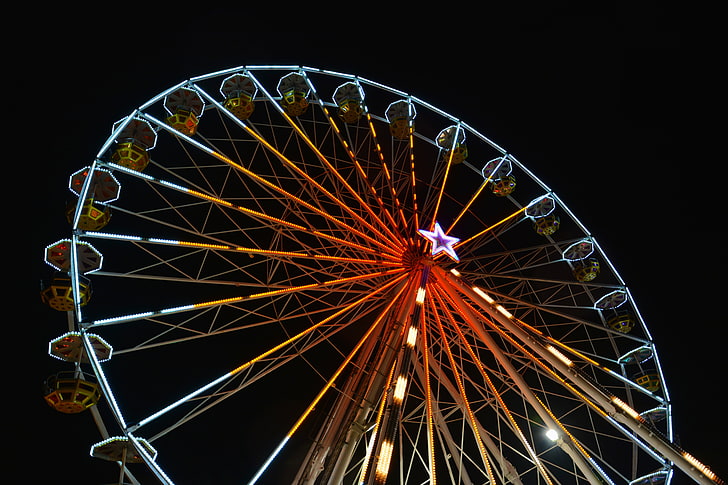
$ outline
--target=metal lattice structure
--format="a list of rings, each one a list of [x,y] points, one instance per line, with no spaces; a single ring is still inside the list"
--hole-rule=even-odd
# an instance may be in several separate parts
[[[511,154],[462,121],[409,94],[357,76],[292,66],[248,66],[192,78],[159,94],[119,121],[91,164],[72,175],[70,186],[79,202],[68,209],[71,236],[48,247],[45,260],[59,271],[42,296],[53,307],[69,314],[69,333],[51,342],[51,354],[73,364],[78,378],[91,386],[76,406],[56,402],[73,398],[60,387],[48,392],[60,409],[91,410],[104,438],[91,451],[94,456],[120,463],[122,481],[146,483],[145,474],[162,483],[188,483],[192,468],[214,476],[260,483],[656,484],[670,482],[676,465],[699,483],[723,483],[711,471],[673,444],[669,395],[652,338],[624,281],[592,235],[558,196]]]

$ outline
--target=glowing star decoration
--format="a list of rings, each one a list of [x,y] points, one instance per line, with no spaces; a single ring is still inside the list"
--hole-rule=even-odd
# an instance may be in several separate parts
[[[418,232],[427,239],[432,242],[432,247],[431,254],[434,256],[439,253],[444,251],[449,257],[455,261],[460,261],[453,247],[460,239],[445,234],[439,224],[440,223],[435,223],[434,232],[432,232],[421,229]]]

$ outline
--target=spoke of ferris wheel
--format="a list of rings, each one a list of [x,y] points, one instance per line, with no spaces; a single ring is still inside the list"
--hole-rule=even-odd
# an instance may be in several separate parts
[[[370,131],[375,141],[375,145],[382,169],[384,172],[388,187],[391,193],[392,199],[395,205],[395,210],[399,215],[404,228],[407,229],[407,222],[399,199],[394,186],[392,182],[391,175],[387,166],[379,141],[378,141],[372,118],[366,106],[364,108],[364,114],[370,127]],[[388,210],[386,214],[390,214]]]
[[[271,151],[282,161],[292,168],[310,184],[334,202],[348,214],[381,238],[381,240],[372,237],[352,228],[348,228],[362,237],[384,248],[390,252],[393,247],[402,247],[400,239],[395,236],[390,241],[389,245],[382,241],[388,241],[388,238],[346,204],[307,174],[292,161],[284,156],[272,145],[265,140],[246,125],[246,130],[262,144]],[[290,194],[299,203],[340,225],[344,224],[323,210],[315,208],[314,206]],[[325,157],[316,149],[317,153],[324,162],[325,165],[338,174]],[[377,216],[376,220],[386,229],[386,225]],[[301,135],[313,146],[313,144],[305,135]],[[293,126],[296,124],[286,115],[285,115]]]
[[[376,295],[385,291],[404,279],[407,275],[401,275],[386,283],[381,285],[375,290],[354,301],[343,308],[278,344],[265,351],[252,359],[215,379],[171,404],[140,421],[135,425],[128,428],[130,431],[134,431],[207,391],[208,390],[244,371],[253,365],[306,336],[317,329],[346,313]]]
[[[387,395],[385,391],[380,400],[376,416],[375,421],[372,427],[372,432],[360,472],[360,476],[358,484],[364,484],[371,475],[376,472],[371,472],[371,467],[374,463],[375,453],[374,447],[379,437],[381,430],[381,426],[384,415]],[[395,363],[393,363],[387,374],[387,379],[383,388],[386,390],[390,389],[394,373]],[[380,475],[382,467],[379,467]]]
[[[551,479],[543,464],[516,421],[512,413],[506,404],[494,383],[491,380],[489,373],[475,353],[469,343],[462,334],[458,325],[453,325],[461,342],[469,355],[478,368],[488,388],[501,408],[517,438],[519,439],[542,477],[547,483],[552,484]],[[479,327],[473,320],[471,316],[462,305],[455,304],[458,309],[458,313],[465,319],[473,330],[477,331]],[[501,354],[498,348],[492,342],[484,341],[496,358]],[[440,283],[438,286],[452,299],[456,297],[445,284]],[[483,341],[483,337],[488,338],[483,332],[478,332],[479,338]],[[498,361],[510,365],[510,362],[505,359]]]
[[[561,375],[568,376],[576,388],[584,395],[585,402],[592,400],[595,406],[602,408],[600,414],[616,426],[623,426],[673,463],[697,483],[706,484],[724,483],[717,475],[689,454],[677,447],[660,433],[654,431],[651,425],[636,411],[616,396],[593,382],[571,361],[563,358],[538,339],[531,338],[510,313],[497,303],[490,300],[482,290],[475,291],[475,287],[470,287],[461,279],[450,275],[439,268],[434,267],[438,280],[450,282],[452,287],[465,294],[493,318],[515,335],[538,355],[556,369]]]
[[[255,254],[268,256],[272,260],[277,260],[283,262],[289,262],[293,259],[297,259],[299,268],[303,271],[331,277],[335,274],[327,270],[336,267],[332,265],[319,265],[315,267],[303,264],[303,260],[334,261],[350,265],[365,266],[357,269],[369,268],[369,264],[377,265],[376,261],[380,261],[382,266],[395,266],[400,263],[393,256],[377,254],[376,259],[350,258],[344,255],[326,255],[318,254],[314,251],[326,249],[320,246],[315,247],[302,243],[299,238],[294,237],[295,232],[286,236],[295,243],[301,245],[302,251],[285,252],[281,251],[269,251],[258,248],[251,248],[230,244],[226,244],[226,240],[216,237],[214,233],[201,234],[197,231],[187,227],[183,227],[156,219],[147,215],[127,211],[121,207],[111,206],[113,210],[127,213],[154,223],[159,227],[166,227],[196,237],[203,237],[211,243],[201,243],[200,250],[206,250],[205,245],[210,245],[212,251],[219,252],[225,250],[213,249],[227,247],[233,250],[246,253],[252,257]],[[159,244],[169,244],[171,240],[126,235],[103,233],[79,231],[78,235],[127,241],[140,246],[144,243]],[[247,285],[238,281],[232,281],[228,282],[206,278],[194,280],[203,283],[232,284],[239,286]],[[332,248],[337,253],[342,253],[342,245],[334,244]],[[190,246],[197,244],[181,241],[181,247]],[[244,272],[244,268],[230,262],[231,266]],[[391,261],[381,261],[384,256],[391,257]],[[166,260],[157,264],[168,264],[171,260]],[[95,274],[110,274],[100,271]],[[244,229],[236,225],[239,232]],[[181,280],[190,281],[192,280],[188,277]],[[176,268],[181,273],[185,273],[180,268]],[[252,281],[257,281],[257,277],[252,277]],[[258,286],[258,284],[247,284],[251,286]],[[137,273],[137,277],[145,277]]]
[[[373,323],[350,352],[317,395],[293,425],[280,443],[248,483],[254,485],[267,469],[286,444],[291,438],[320,401],[328,390],[333,386],[336,380],[350,363],[359,350],[387,315],[402,293],[405,289],[404,285],[380,313]]]
[[[319,97],[312,83],[306,78],[307,83],[317,100],[319,105],[350,158],[351,162],[355,164],[357,170],[376,200],[380,208],[393,227],[398,228],[398,224],[392,216],[390,211],[385,207],[381,198],[358,161],[349,144],[344,138],[336,122],[323,102]],[[399,240],[387,225],[373,211],[369,204],[364,201],[358,191],[354,190],[346,180],[330,162],[310,140],[305,134],[301,134],[311,149],[315,151],[324,164],[344,186],[350,194],[355,197],[361,205],[390,236],[394,240]],[[375,142],[375,147],[395,200],[399,206],[386,166],[379,143],[376,138],[376,133],[370,116],[364,105],[364,112],[369,124],[370,133]],[[289,116],[285,115],[288,120],[298,132],[302,133],[301,129],[291,120]],[[406,224],[402,214],[402,221]]]
[[[502,445],[495,442],[485,427],[475,417],[474,421],[479,430],[480,436],[491,455],[498,458],[495,460],[503,472],[498,475],[501,477],[508,477],[509,482],[505,479],[501,480],[505,483],[509,483],[513,485],[524,485],[515,474],[513,467],[505,458],[502,452]],[[442,386],[463,410],[465,406],[455,385],[445,376],[441,371],[438,375],[438,385]],[[421,377],[423,371],[421,366],[417,366],[416,370]],[[456,453],[451,451],[451,454],[456,455]]]
[[[347,263],[356,263],[369,264],[377,266],[398,266],[400,263],[396,261],[388,261],[371,259],[353,258],[338,256],[320,255],[297,251],[281,251],[244,247],[235,245],[202,243],[187,241],[163,239],[159,238],[87,231],[80,233],[84,236],[93,238],[119,240],[160,245],[173,246],[221,251],[227,251],[253,255],[260,255],[287,260],[298,258],[320,260]]]
[[[284,350],[278,355],[264,359],[258,362],[266,362],[259,371],[254,374],[248,374],[236,388],[223,390],[227,383],[222,383],[219,388],[193,399],[200,402],[197,406],[189,411],[176,422],[148,439],[151,443],[195,418],[207,412],[215,406],[278,369],[298,358],[305,360],[304,354],[321,343],[328,342],[331,337],[355,322],[361,322],[360,318],[367,318],[371,314],[377,313],[379,306],[375,305],[355,316],[347,316],[346,321],[342,323],[335,323],[327,325],[328,329],[321,328],[314,340],[306,339],[299,348],[298,343],[292,343],[288,348],[294,348],[294,352],[288,352]]]
[[[574,441],[566,429],[538,398],[490,335],[483,331],[482,327],[471,306],[461,299],[458,293],[453,290],[445,281],[437,281],[441,288],[447,293],[453,304],[457,306],[459,313],[468,323],[470,328],[474,330],[480,340],[486,344],[492,354],[498,361],[520,393],[542,420],[551,429],[556,430],[567,436],[568,440],[561,439],[558,444],[570,457],[574,463],[593,485],[598,485],[605,482],[611,483],[608,477],[604,475],[589,455],[578,442]],[[462,335],[462,340],[472,359],[476,358],[470,346]],[[532,362],[540,363],[540,359],[528,352],[524,353]],[[453,326],[460,337],[462,334],[458,326]],[[518,348],[522,347],[510,339]]]
[[[499,221],[471,236],[466,239],[463,239],[455,243],[452,247],[456,249],[473,240],[488,233],[495,229],[499,226],[509,221],[525,211],[527,207],[522,207]],[[436,260],[442,258],[446,253],[441,251],[432,258]]]
[[[637,437],[621,426],[618,421],[611,418],[607,411],[594,400],[568,382],[541,358],[528,350],[511,335],[507,333],[500,326],[492,325],[490,326],[532,362],[538,365],[544,374],[549,376],[577,399],[582,402],[613,426],[629,440],[634,441]],[[568,441],[561,439],[559,445],[572,459],[580,460],[577,464],[581,463],[580,470],[588,470],[599,475],[602,479],[590,478],[592,484],[613,483],[612,481],[578,441],[568,431],[558,420],[545,405],[541,404],[542,408],[554,418],[558,432],[567,437]],[[546,347],[555,357],[568,365],[570,359],[553,348]],[[636,412],[630,409],[621,400],[615,400],[624,411],[634,416]],[[666,465],[663,457],[653,454],[654,458]],[[586,471],[584,475],[591,476]],[[589,464],[584,464],[585,459]],[[539,401],[538,397],[534,398]]]
[[[440,205],[451,167],[457,141],[461,128],[458,122],[453,140],[451,148],[448,154],[447,164],[445,168],[445,172],[442,181],[439,185],[439,189],[435,206],[429,230],[433,230],[436,224]]]
[[[524,206],[497,222],[475,234],[465,239],[461,240],[452,246],[455,248],[457,248],[487,233],[493,230],[499,226],[507,222],[516,217],[525,211],[528,208]]]
[[[353,163],[358,174],[368,187],[371,192],[373,197],[376,199],[378,204],[382,209],[393,227],[399,228],[398,223],[394,219],[389,211],[384,207],[384,203],[371,182],[368,175],[358,160],[354,160]],[[382,170],[386,174],[386,178],[389,178],[389,172],[385,165],[383,165]],[[389,228],[386,229],[390,232]]]
[[[292,229],[310,234],[336,243],[340,245],[355,248],[362,251],[394,259],[400,259],[396,254],[384,253],[376,249],[365,246],[330,235],[317,230],[311,229],[299,224],[294,223],[242,206],[237,205],[215,196],[209,195],[203,192],[150,176],[134,170],[128,169],[118,165],[113,164],[109,164],[109,166],[133,176],[145,179],[149,182],[184,193],[193,197],[213,203],[247,215],[255,219],[268,223],[274,223]],[[391,246],[386,248],[391,251]],[[377,246],[383,243],[377,242]]]
[[[419,210],[417,198],[416,172],[415,168],[414,145],[414,129],[412,120],[408,120],[408,146],[410,166],[410,174],[409,172],[412,197],[412,211],[414,219],[414,227],[418,229],[420,228],[419,223]]]
[[[263,186],[304,207],[315,212],[320,216],[332,222],[343,229],[354,233],[387,251],[392,251],[392,244],[386,244],[386,239],[380,232],[381,240],[368,235],[350,226],[327,212],[307,202],[232,160],[228,157],[163,123],[152,116],[145,113],[143,116],[148,120],[170,131],[187,142],[244,174]],[[353,217],[377,234],[377,230],[357,214],[343,202],[325,189],[295,164],[281,153],[272,145],[248,126],[243,124],[245,130],[273,153],[280,160],[292,168],[308,182],[330,198]]]
[[[455,379],[459,394],[465,408],[465,413],[467,417],[467,421],[472,429],[484,467],[491,483],[496,485],[496,482],[490,460],[483,441],[481,437],[477,423],[469,401],[467,397],[465,388],[461,377],[446,334],[439,313],[435,307],[435,299],[439,300],[437,305],[444,309],[443,303],[439,295],[434,296],[432,291],[428,293],[429,306],[433,309],[432,314],[439,332],[439,340],[446,353]],[[451,319],[450,324],[454,327],[458,327]],[[451,313],[447,313],[450,317]]]
[[[212,335],[219,335],[271,324],[279,324],[288,321],[295,321],[303,317],[310,318],[318,314],[343,308],[345,304],[342,304],[323,309],[309,309],[305,306],[301,306],[301,311],[285,315],[264,318],[254,323],[234,326],[227,324],[219,328],[205,332],[185,328],[184,325],[189,322],[186,320],[178,324],[171,324],[150,317],[147,321],[166,326],[167,330],[156,335],[132,347],[121,349],[114,348],[114,355],[120,355],[137,351],[184,342],[195,340],[208,337]],[[165,340],[160,340],[168,331],[177,329],[186,330],[190,333],[186,336]],[[255,315],[257,312],[252,311],[249,315]]]
[[[275,155],[279,159],[314,186],[348,213],[371,230],[386,240],[384,236],[354,211],[313,179],[292,161],[281,154],[277,149],[254,130],[252,126],[238,119],[227,110],[221,106],[217,100],[198,87],[202,94],[223,113],[235,123],[241,127]],[[299,135],[329,171],[334,174],[337,178],[347,189],[351,195],[355,196],[362,206],[382,228],[389,232],[392,239],[395,243],[399,243],[399,238],[391,231],[362,199],[358,193],[352,188],[304,132],[291,118],[253,75],[249,73],[251,78],[259,89],[263,92],[272,105],[276,108],[278,113],[286,119],[288,123]]]
[[[362,168],[360,163],[356,156],[351,149],[348,142],[344,139],[338,126],[334,119],[326,108],[324,104],[320,102],[321,107],[340,140],[345,147],[351,160],[355,165],[363,180],[369,188],[383,213],[394,229],[400,227],[391,213],[385,206],[381,197],[377,192],[375,187],[370,181],[368,176]],[[379,158],[380,164],[385,174],[386,179],[392,193],[393,199],[399,208],[399,202],[393,189],[381,148],[371,117],[365,104],[363,103],[364,115],[368,122],[369,132],[374,142],[374,146]],[[336,174],[350,191],[371,214],[371,209],[367,203],[362,200],[358,192],[355,190],[336,172]],[[390,228],[381,219],[372,213],[372,215],[383,227],[388,232],[394,237]],[[400,214],[402,217],[402,222],[406,229],[406,223],[400,208]],[[330,165],[327,159],[324,163]],[[309,85],[315,90],[309,81]]]
[[[428,452],[430,479],[430,485],[436,485],[437,480],[435,456],[435,441],[434,428],[433,405],[433,399],[430,376],[430,368],[429,361],[430,351],[428,338],[427,325],[424,312],[422,311],[420,321],[420,331],[421,337],[420,342],[422,347],[421,350],[423,357],[426,417],[428,444]]]
[[[530,361],[539,366],[544,374],[550,376],[553,380],[561,385],[580,401],[583,402],[599,415],[608,418],[608,414],[592,399],[567,381],[541,358],[533,353],[523,346],[521,342],[515,339],[511,334],[506,332],[502,327],[493,324],[492,320],[487,320],[491,324],[491,328],[497,332],[501,337],[505,339]],[[569,365],[569,358],[554,349],[545,348],[556,358]],[[549,342],[556,344],[566,349],[570,349],[578,355],[582,356],[587,362],[592,362],[587,357],[571,348],[553,339],[548,338]],[[546,337],[535,328],[531,327],[524,322],[518,320],[519,324],[524,327],[530,329],[538,335]],[[462,303],[473,312],[477,311],[470,304]]]
[[[91,322],[86,327],[90,328],[140,320],[160,315],[166,315],[238,303],[257,299],[274,297],[289,293],[293,293],[311,290],[318,290],[344,283],[355,282],[388,275],[394,275],[404,272],[404,268],[395,268],[354,276],[334,279],[318,283],[305,284],[241,296],[190,304],[154,311],[150,311],[133,314],[102,319]]]
[[[445,232],[447,234],[451,233],[455,226],[463,216],[469,209],[470,207],[492,179],[494,174],[497,173],[504,159],[502,159],[491,172],[483,181],[480,186],[477,190],[471,197],[466,205],[464,206]]]
[[[254,82],[280,114],[299,135],[324,165],[347,189],[360,203],[365,210],[370,213],[376,223],[391,235],[393,243],[401,247],[401,242],[389,229],[386,225],[361,198],[359,194],[352,188],[302,129],[283,109],[256,78],[250,75]],[[313,185],[323,194],[361,223],[384,240],[388,239],[346,204],[318,183],[293,162],[282,155],[273,145],[268,142],[247,124],[240,122],[245,130],[278,157],[282,161]]]
[[[383,367],[380,371],[380,375],[389,375],[388,380],[395,385],[387,384],[381,397],[380,408],[361,471],[360,476],[360,483],[381,485],[385,483],[390,470],[391,459],[402,411],[402,407],[408,385],[408,376],[416,345],[426,290],[426,283],[430,270],[426,268],[420,273],[412,273],[410,280],[410,292],[407,298],[415,305],[407,307],[407,324],[403,325],[398,332],[397,341],[391,348],[398,348],[396,356],[389,365],[389,369]]]

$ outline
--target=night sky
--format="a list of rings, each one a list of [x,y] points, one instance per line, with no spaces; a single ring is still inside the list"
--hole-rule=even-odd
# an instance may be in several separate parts
[[[90,163],[114,122],[162,90],[189,77],[242,65],[277,64],[303,65],[359,75],[408,92],[460,118],[508,150],[556,192],[592,232],[627,283],[654,338],[672,399],[675,429],[680,445],[727,479],[725,401],[720,398],[725,384],[723,352],[728,323],[723,310],[726,272],[721,170],[724,157],[708,150],[708,135],[698,126],[711,95],[708,72],[687,29],[700,15],[668,9],[656,1],[638,9],[617,6],[583,9],[551,1],[549,7],[425,12],[421,20],[412,12],[360,6],[344,9],[276,6],[267,11],[246,5],[202,11],[190,10],[149,15],[132,9],[79,21],[67,10],[29,24],[24,36],[15,39],[16,70],[5,74],[6,93],[23,123],[5,131],[6,148],[16,145],[11,139],[19,132],[25,144],[19,158],[4,157],[18,168],[24,197],[12,205],[31,232],[23,247],[27,260],[22,295],[31,316],[8,328],[31,327],[30,353],[22,332],[12,336],[22,350],[11,362],[22,366],[23,392],[19,397],[26,420],[10,415],[14,458],[27,477],[21,483],[53,483],[54,477],[65,477],[62,483],[97,484],[102,480],[92,471],[109,466],[87,456],[90,445],[100,440],[89,415],[63,416],[45,406],[40,383],[58,367],[46,353],[47,341],[64,332],[66,317],[43,306],[37,296],[40,280],[49,274],[42,260],[44,246],[70,234],[63,216],[69,174]],[[24,205],[30,199],[34,217],[28,217]],[[677,475],[673,484],[690,483]]]

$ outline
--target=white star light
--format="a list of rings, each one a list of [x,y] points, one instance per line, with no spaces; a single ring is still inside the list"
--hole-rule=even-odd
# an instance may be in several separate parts
[[[418,231],[420,234],[432,242],[432,248],[431,253],[433,256],[443,251],[451,258],[455,261],[459,261],[459,258],[454,250],[453,245],[460,241],[460,239],[446,235],[442,230],[439,224],[436,221],[434,231],[432,232],[422,229]]]

